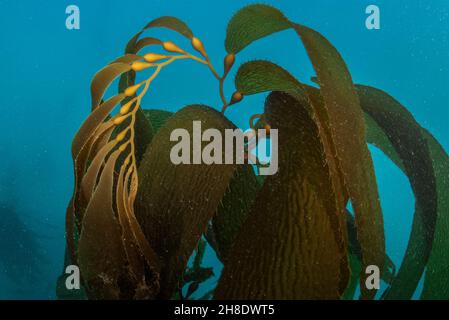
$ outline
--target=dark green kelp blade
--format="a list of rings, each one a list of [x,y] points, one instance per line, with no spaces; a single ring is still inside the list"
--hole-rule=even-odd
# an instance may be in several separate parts
[[[225,46],[228,53],[236,54],[253,42],[264,37],[276,32],[290,28],[290,22],[280,11],[273,7],[262,4],[258,4],[254,5],[250,5],[241,9],[233,16],[228,25]]]
[[[152,130],[153,130],[153,134],[156,134],[159,130],[165,123],[173,114],[173,112],[165,111],[166,110],[152,109],[143,109],[143,112],[146,118],[151,124]]]
[[[428,261],[424,280],[424,286],[421,299],[449,299],[449,252],[446,250],[449,245],[449,239],[447,235],[449,231],[449,159],[446,152],[431,134],[425,129],[421,128],[422,134],[427,142],[428,147],[432,161],[436,180],[438,199],[438,212],[435,233],[429,260]],[[407,175],[403,162],[386,134],[368,114],[366,120],[368,131],[367,142],[371,143],[380,149]],[[399,107],[399,103],[395,102],[391,108],[391,112],[405,110],[405,107]],[[376,90],[376,95],[384,95],[386,99],[391,101],[392,98],[380,91]],[[410,121],[410,115],[404,115],[405,121]],[[422,214],[418,206],[416,214]]]
[[[434,300],[445,300],[449,299],[449,213],[449,157],[445,150],[431,134],[427,130],[423,129],[423,133],[428,144],[433,163],[436,179],[438,199],[438,215],[436,225],[435,234],[430,257],[427,266],[425,277],[424,286],[421,299]]]
[[[355,298],[355,294],[358,284],[359,284],[360,274],[362,271],[360,258],[356,256],[357,255],[351,253],[350,255],[349,253],[349,266],[351,274],[349,283],[343,295],[342,300],[352,300]]]
[[[224,269],[215,294],[216,299],[338,299],[342,295],[348,281],[347,248],[346,235],[342,233],[334,218],[339,210],[336,206],[335,195],[331,187],[329,171],[315,121],[311,118],[308,110],[290,95],[277,92],[272,94],[267,98],[266,109],[267,119],[274,129],[279,129],[279,171],[276,175],[268,176],[251,209],[250,213],[229,254],[233,258],[226,259]]]
[[[228,190],[223,198],[211,225],[214,235],[216,252],[221,261],[224,262],[233,244],[236,237],[240,231],[242,226],[247,218],[260,186],[255,175],[254,170],[251,165],[243,165],[238,167],[230,183]]]
[[[210,128],[218,129],[224,136],[224,129],[232,129],[236,127],[220,113],[215,110],[205,106],[189,106],[174,114],[157,133],[150,144],[139,168],[139,187],[135,207],[136,215],[149,242],[161,259],[161,292],[159,298],[170,298],[179,285],[180,279],[185,269],[189,258],[197,245],[201,235],[205,233],[209,221],[215,213],[235,171],[235,165],[211,164],[184,164],[174,165],[170,158],[171,149],[179,142],[169,140],[174,129],[185,129],[190,134],[189,141],[191,147],[193,138],[192,131],[193,121],[200,121],[203,131]]]
[[[410,299],[415,291],[423,273],[431,252],[437,216],[437,194],[435,176],[428,146],[421,128],[410,113],[398,102],[383,91],[368,86],[356,86],[362,108],[376,123],[385,133],[400,159],[406,174],[410,181],[416,200],[416,209],[410,238],[404,260],[391,286],[384,294],[383,299]],[[392,154],[389,150],[386,154]]]
[[[302,84],[293,76],[287,71],[281,67],[269,61],[261,60],[255,60],[242,64],[239,68],[235,77],[235,84],[237,91],[245,95],[252,95],[265,92],[276,91],[280,91],[285,92],[295,97],[295,99],[308,106],[308,100],[307,95],[303,88]]]

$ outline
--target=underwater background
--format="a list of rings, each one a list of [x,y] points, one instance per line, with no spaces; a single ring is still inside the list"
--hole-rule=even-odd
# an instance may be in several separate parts
[[[65,210],[73,189],[73,177],[70,147],[73,136],[90,111],[90,81],[95,72],[122,54],[125,42],[149,21],[159,16],[172,15],[184,20],[204,43],[213,62],[219,67],[225,54],[224,42],[227,23],[235,12],[250,1],[127,0],[19,1],[0,1],[0,93],[2,131],[0,143],[0,299],[55,299],[55,281],[62,271],[65,245]],[[448,106],[449,60],[449,2],[444,0],[421,1],[411,0],[344,0],[278,0],[263,2],[275,5],[291,19],[319,31],[339,50],[348,66],[355,82],[374,86],[386,91],[408,108],[419,123],[433,134],[445,149],[449,150]],[[414,198],[407,177],[378,150],[370,146],[373,156],[385,222],[387,252],[398,268],[403,258],[409,237],[414,211]],[[201,103],[220,108],[217,85],[207,69],[193,62],[185,61],[164,70],[143,102],[143,107],[175,111],[188,104]],[[237,65],[252,59],[268,59],[287,69],[301,81],[309,84],[314,72],[304,49],[292,31],[285,31],[257,42],[237,56]],[[264,95],[247,97],[242,103],[229,109],[227,116],[243,129],[248,128],[247,119],[262,110]],[[365,26],[365,8],[371,4],[378,5],[381,13],[381,30],[367,30]],[[81,12],[81,30],[67,30],[65,8],[71,4],[77,5]],[[216,283],[221,267],[212,250],[207,250],[205,265],[214,267],[216,277],[205,284],[194,296],[200,296]],[[162,38],[179,39],[171,33],[158,30],[154,33]],[[229,96],[233,90],[232,81],[227,81],[226,92]],[[420,285],[414,297],[419,297]]]

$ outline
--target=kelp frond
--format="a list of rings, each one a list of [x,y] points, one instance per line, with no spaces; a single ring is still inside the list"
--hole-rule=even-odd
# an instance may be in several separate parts
[[[398,102],[380,90],[354,84],[344,60],[328,40],[316,31],[291,21],[275,8],[258,4],[248,6],[236,13],[228,25],[223,76],[217,73],[203,45],[185,23],[174,17],[161,17],[150,22],[128,42],[125,53],[97,73],[91,83],[92,111],[75,136],[72,146],[75,176],[75,190],[67,210],[67,240],[71,263],[80,265],[83,283],[89,298],[130,299],[182,297],[182,286],[189,284],[187,299],[213,271],[200,266],[205,244],[199,240],[204,234],[224,265],[223,273],[214,294],[214,298],[312,299],[352,299],[359,280],[361,299],[374,299],[377,290],[365,287],[367,266],[376,265],[389,288],[384,294],[385,299],[410,298],[427,266],[423,298],[432,298],[435,291],[446,297],[449,291],[445,245],[448,226],[447,184],[448,158],[446,153]],[[222,132],[236,126],[223,115],[227,108],[242,101],[244,97],[269,91],[263,113],[254,114],[249,120],[250,128],[245,146],[246,156],[258,145],[260,127],[269,139],[272,126],[279,130],[279,173],[266,178],[256,177],[252,166],[218,165],[177,166],[171,162],[168,155],[173,146],[170,136],[174,129],[192,130],[192,121],[202,121],[204,131],[213,128]],[[383,220],[373,163],[367,142],[382,149],[409,178],[415,195],[417,208],[408,249],[397,275],[391,259],[386,255]],[[173,114],[159,110],[142,110],[142,100],[161,71],[175,61],[188,59],[207,66],[219,83],[219,93],[223,105],[220,112],[203,105],[188,106]],[[255,60],[242,64],[235,75],[235,91],[228,101],[224,95],[224,82],[240,51],[257,40],[286,29],[294,30],[304,46],[316,73],[314,88],[302,83],[284,69],[269,61]],[[187,38],[199,56],[191,54],[173,42],[140,36],[150,28],[167,28]],[[110,98],[104,96],[112,82],[120,76],[118,93]],[[193,267],[185,269],[195,247],[199,250]],[[150,46],[160,46],[164,52],[141,52]],[[149,75],[136,83],[136,76],[150,71]],[[354,209],[354,217],[347,210],[349,201]]]
[[[187,52],[173,42],[147,38],[137,41],[139,34],[129,42],[127,50],[134,52],[117,59],[96,74],[93,79],[91,87],[92,99],[92,112],[85,121],[74,138],[72,146],[75,174],[75,191],[67,210],[67,243],[72,263],[78,263],[82,271],[83,281],[88,293],[94,297],[121,298],[120,283],[131,282],[136,289],[132,298],[152,298],[159,290],[158,285],[159,263],[158,258],[145,237],[134,213],[134,204],[139,185],[138,176],[137,142],[138,115],[144,97],[154,80],[164,68],[178,60],[191,59],[207,66],[218,80],[223,79],[217,73],[212,65],[201,41],[192,35],[191,40],[192,47],[202,56],[201,58]],[[155,25],[148,24],[144,30],[152,26],[167,27],[179,32],[183,25],[167,16],[167,19],[159,19]],[[118,75],[122,77],[118,94],[104,101],[104,95],[110,85]],[[136,54],[148,45],[159,45],[165,50],[166,54],[151,52],[141,55]],[[135,73],[151,70],[150,76],[134,85]],[[122,105],[117,113],[112,114],[118,105]],[[221,95],[226,106],[227,100]],[[183,30],[183,35],[191,34]],[[126,86],[122,86],[125,79]]]

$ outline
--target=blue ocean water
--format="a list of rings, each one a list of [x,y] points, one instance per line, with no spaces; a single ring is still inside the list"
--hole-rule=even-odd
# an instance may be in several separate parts
[[[117,0],[29,1],[3,0],[0,4],[0,93],[0,103],[2,130],[0,142],[0,202],[15,212],[23,223],[16,228],[2,228],[0,236],[0,299],[55,299],[54,284],[63,267],[65,210],[73,188],[73,179],[70,146],[73,136],[90,110],[90,81],[95,72],[122,54],[127,41],[149,21],[162,15],[174,15],[187,22],[197,37],[201,38],[216,66],[220,69],[225,52],[224,43],[227,22],[239,8],[255,1],[219,0],[215,1],[197,0]],[[385,90],[405,105],[413,114],[420,124],[429,129],[444,147],[449,150],[448,108],[449,58],[449,2],[444,0],[422,1],[396,0],[349,0],[345,1],[329,0],[264,0],[280,9],[292,20],[311,27],[326,36],[342,54],[356,83],[368,84]],[[414,198],[407,178],[379,151],[372,149],[385,218],[387,250],[398,267],[405,253],[414,211]],[[144,108],[158,108],[173,111],[191,103],[202,103],[219,108],[220,104],[216,83],[206,68],[193,62],[182,62],[166,69],[153,85],[145,101]],[[286,31],[257,42],[236,57],[239,64],[252,59],[268,59],[282,66],[306,83],[315,73],[295,32]],[[262,110],[264,96],[248,97],[244,102],[229,109],[228,116],[240,127],[247,128],[248,117]],[[367,30],[365,26],[365,7],[376,4],[381,9],[381,30]],[[28,255],[18,255],[14,246],[27,246],[27,239],[35,239],[44,258],[38,260],[35,268]],[[81,13],[81,30],[67,30],[65,8],[71,4],[79,6]],[[154,35],[182,43],[186,40],[165,31],[154,31]],[[10,274],[16,269],[24,276],[25,284],[14,281]],[[207,262],[219,268],[212,252],[208,252]],[[19,237],[20,230],[31,230],[33,237]],[[10,215],[11,210],[2,209],[0,221]],[[233,91],[232,81],[227,82],[226,91],[229,96]]]

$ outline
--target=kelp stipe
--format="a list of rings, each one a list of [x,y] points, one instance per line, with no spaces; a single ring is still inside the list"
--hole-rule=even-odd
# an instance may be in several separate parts
[[[390,286],[383,294],[384,299],[410,299],[426,267],[427,269],[422,298],[449,298],[445,235],[448,231],[448,157],[436,140],[395,100],[380,90],[354,84],[348,69],[338,51],[320,33],[291,21],[275,8],[264,5],[250,5],[237,12],[228,25],[225,45],[227,53],[222,77],[214,68],[204,46],[185,23],[174,17],[161,17],[149,23],[127,43],[126,54],[99,72],[92,82],[92,112],[75,137],[72,149],[75,172],[75,191],[67,212],[67,237],[71,263],[79,263],[83,282],[89,298],[129,299],[190,298],[199,286],[214,271],[200,266],[204,250],[203,235],[225,266],[214,295],[218,299],[352,299],[359,281],[362,299],[374,299],[376,292],[365,287],[367,265],[377,265],[382,272],[382,279]],[[189,131],[193,120],[203,121],[203,128],[232,129],[236,126],[224,116],[225,111],[248,95],[269,92],[264,112],[249,118],[251,128],[279,129],[279,174],[265,178],[257,177],[249,165],[174,165],[169,159],[172,129],[183,128]],[[394,265],[385,252],[384,227],[373,165],[367,143],[377,145],[409,177],[416,199],[416,214],[406,255],[396,276]],[[192,59],[207,66],[219,83],[220,112],[203,105],[188,106],[173,114],[164,111],[141,109],[141,102],[151,83],[165,66],[182,59]],[[235,77],[235,91],[228,101],[223,85],[240,52],[254,41],[287,29],[293,29],[302,41],[316,72],[314,80],[319,87],[302,84],[286,70],[268,61],[254,60],[240,66]],[[142,36],[145,31],[157,27],[168,28],[187,38],[199,56],[192,55],[173,42]],[[120,75],[118,94],[108,99],[102,98],[111,82]],[[150,77],[136,84],[136,75],[154,69]],[[139,54],[144,48],[160,46],[165,53],[150,52]],[[198,246],[194,266],[186,270],[188,259]],[[354,217],[346,210],[349,200],[354,210]],[[188,284],[187,296],[183,296],[181,288]],[[120,104],[118,115],[111,113]]]

